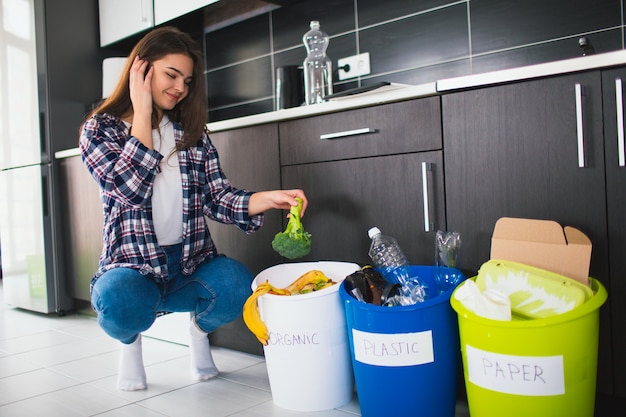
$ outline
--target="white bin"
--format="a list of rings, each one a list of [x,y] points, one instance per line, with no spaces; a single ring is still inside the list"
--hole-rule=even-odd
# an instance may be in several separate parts
[[[319,411],[332,409],[343,405],[351,400],[354,390],[352,367],[344,308],[338,292],[339,285],[334,285],[323,290],[307,294],[288,296],[265,294],[258,299],[261,316],[268,329],[269,335],[268,345],[263,347],[273,400],[278,407],[299,411]],[[253,291],[261,283],[267,280],[276,287],[284,288],[304,273],[314,269],[320,270],[331,279],[339,283],[347,276],[360,269],[359,265],[352,263],[322,261],[282,264],[271,267],[258,274],[252,284]]]

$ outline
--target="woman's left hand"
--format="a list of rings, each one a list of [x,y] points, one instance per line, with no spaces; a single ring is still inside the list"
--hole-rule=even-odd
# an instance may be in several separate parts
[[[291,190],[278,190],[258,192],[252,194],[249,201],[248,212],[249,216],[253,216],[264,212],[269,209],[276,209],[289,210],[293,206],[298,206],[297,197],[302,199],[302,207],[301,216],[303,216],[308,205],[308,201],[303,190],[299,189],[293,189]]]

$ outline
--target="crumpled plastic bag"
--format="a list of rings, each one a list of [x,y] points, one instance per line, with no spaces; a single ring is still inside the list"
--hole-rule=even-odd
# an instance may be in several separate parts
[[[473,280],[469,279],[464,282],[455,290],[454,297],[466,308],[476,315],[490,319],[504,321],[511,321],[512,318],[510,298],[501,292],[494,289],[487,289],[482,293]]]

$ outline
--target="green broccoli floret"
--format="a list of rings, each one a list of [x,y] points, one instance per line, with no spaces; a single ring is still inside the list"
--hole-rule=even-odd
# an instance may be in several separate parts
[[[305,231],[301,222],[302,198],[296,198],[298,205],[291,207],[289,220],[284,232],[280,232],[276,234],[272,242],[272,248],[282,256],[289,259],[296,259],[305,256],[310,252],[311,244],[311,235]]]

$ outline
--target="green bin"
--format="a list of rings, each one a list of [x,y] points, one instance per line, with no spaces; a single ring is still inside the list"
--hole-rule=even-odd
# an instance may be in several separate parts
[[[609,297],[605,288],[597,279],[589,278],[594,295],[582,305],[568,312],[545,318],[529,320],[497,321],[478,316],[467,309],[452,295],[450,302],[458,317],[460,341],[469,410],[472,417],[491,417],[496,416],[519,417],[594,417],[599,333],[599,309]]]

